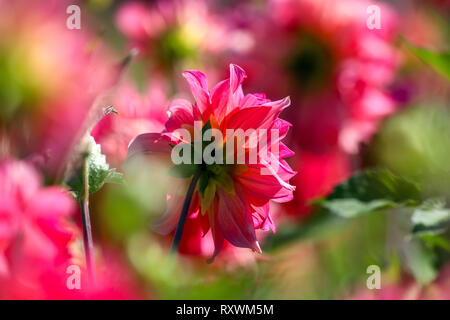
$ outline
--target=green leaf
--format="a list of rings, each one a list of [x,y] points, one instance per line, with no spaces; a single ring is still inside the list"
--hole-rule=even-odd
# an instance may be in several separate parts
[[[444,232],[447,227],[450,220],[450,209],[445,208],[445,201],[440,199],[430,199],[425,201],[422,205],[415,210],[412,216],[413,230],[413,234],[436,234]]]
[[[124,180],[123,179],[123,174],[116,171],[116,169],[111,169],[110,168],[109,173],[105,180],[105,183],[110,183],[123,184]]]
[[[412,52],[420,59],[431,67],[437,72],[443,76],[450,82],[450,52],[445,52],[439,53],[423,48],[417,47],[407,41],[407,45]]]
[[[418,185],[415,184],[403,178],[394,175],[386,170],[368,170],[363,172],[357,173],[345,182],[335,187],[330,195],[315,203],[342,217],[347,218],[353,217],[390,207],[394,207],[406,205],[415,205],[420,203],[421,198]]]
[[[438,273],[437,262],[437,257],[436,253],[434,249],[427,246],[422,242],[413,238],[406,242],[405,247],[405,254],[406,264],[414,276],[417,281],[422,284],[427,284],[433,281],[436,277]]]
[[[123,183],[122,174],[117,172],[116,169],[110,169],[105,156],[101,152],[101,146],[95,142],[92,136],[89,136],[87,146],[87,151],[85,160],[88,166],[89,180],[89,193],[92,194],[101,189],[105,183]],[[67,183],[78,200],[83,194],[84,187],[83,180],[82,167],[81,166]]]
[[[450,252],[450,243],[448,239],[442,236],[434,234],[421,234],[420,237],[424,244],[433,249],[438,248],[443,249],[448,252]]]

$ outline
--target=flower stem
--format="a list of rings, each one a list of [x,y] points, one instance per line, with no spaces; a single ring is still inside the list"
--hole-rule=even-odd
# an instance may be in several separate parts
[[[88,157],[86,156],[84,160],[83,169],[83,189],[84,193],[81,198],[80,205],[82,218],[83,236],[83,240],[87,270],[90,281],[95,281],[94,251],[92,232],[90,219],[89,202],[89,168]]]
[[[191,181],[185,198],[180,216],[175,233],[171,248],[171,253],[174,254],[178,253],[179,243],[180,243],[183,231],[190,205],[196,186],[198,180],[200,176],[201,171],[199,169],[194,175]]]

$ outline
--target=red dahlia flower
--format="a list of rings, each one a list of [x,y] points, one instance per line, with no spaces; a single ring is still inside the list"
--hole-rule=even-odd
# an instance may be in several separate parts
[[[246,76],[244,71],[236,65],[230,65],[230,78],[218,83],[212,90],[208,89],[206,76],[200,71],[187,71],[183,73],[189,84],[196,102],[194,105],[187,101],[180,99],[173,101],[169,109],[170,116],[163,133],[148,133],[137,136],[129,146],[129,157],[140,153],[171,152],[184,146],[183,153],[194,145],[194,154],[196,141],[192,143],[186,139],[186,133],[198,132],[200,122],[202,131],[210,126],[212,131],[227,137],[220,141],[213,133],[217,147],[214,157],[220,161],[210,164],[204,159],[196,164],[181,164],[186,168],[194,168],[195,173],[190,184],[195,186],[197,177],[200,183],[191,191],[192,199],[188,213],[188,220],[199,219],[205,235],[211,229],[215,247],[212,259],[219,253],[225,240],[237,247],[249,248],[254,251],[261,252],[255,233],[255,229],[276,231],[269,210],[269,201],[284,202],[292,200],[294,187],[287,182],[296,174],[283,158],[294,155],[280,140],[285,137],[291,124],[278,118],[280,112],[290,104],[290,98],[270,102],[263,94],[244,94],[241,85]],[[174,230],[179,220],[183,194],[176,193],[190,182],[186,179],[178,179],[180,188],[168,194],[167,212],[158,224],[156,230],[166,235]],[[229,130],[245,132],[244,138],[238,134],[234,136],[228,136]],[[251,152],[256,149],[260,150],[256,157],[252,157]],[[265,135],[260,132],[270,132]]]

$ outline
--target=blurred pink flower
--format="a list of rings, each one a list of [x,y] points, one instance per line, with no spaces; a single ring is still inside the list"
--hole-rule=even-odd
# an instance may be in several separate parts
[[[25,162],[9,159],[0,162],[0,298],[5,299],[124,299],[139,297],[138,290],[125,270],[123,263],[111,255],[107,255],[98,266],[99,270],[95,284],[88,284],[84,264],[77,262],[83,260],[82,251],[76,252],[75,247],[75,240],[80,237],[80,231],[70,219],[75,211],[76,204],[73,198],[63,189],[59,187],[43,187],[39,175],[31,165]],[[71,274],[66,271],[69,265],[76,265],[81,269],[80,277],[81,289],[70,289],[67,285],[67,279]]]
[[[216,40],[226,37],[224,21],[210,10],[208,1],[202,0],[178,0],[168,1],[158,0],[150,5],[141,1],[131,1],[123,4],[119,9],[116,15],[116,24],[118,28],[130,41],[131,46],[139,48],[144,55],[150,55],[158,67],[170,68],[186,59],[196,61],[206,53],[211,54],[223,50],[228,42]]]
[[[166,111],[168,103],[164,82],[153,79],[151,84],[146,92],[142,94],[129,82],[122,83],[119,88],[112,103],[118,114],[109,116],[102,119],[91,133],[97,142],[102,145],[102,153],[106,155],[108,163],[113,167],[120,167],[126,158],[128,145],[135,136],[147,132],[159,132],[163,130],[168,117]]]
[[[12,160],[3,160],[0,165],[0,282],[12,280],[18,284],[29,281],[27,279],[38,275],[43,269],[60,267],[69,261],[70,255],[68,246],[74,235],[67,218],[74,212],[75,203],[70,195],[61,188],[57,187],[42,187],[40,177],[33,167],[24,162]],[[1,292],[4,287],[0,285],[0,295],[8,292]]]
[[[356,0],[332,1],[328,0],[273,0],[272,5],[273,17],[278,26],[286,33],[295,54],[289,58],[294,72],[293,77],[297,77],[300,92],[310,97],[301,96],[293,98],[295,104],[297,99],[300,106],[306,102],[308,106],[314,108],[315,91],[320,93],[316,96],[335,94],[335,102],[329,101],[331,108],[341,109],[341,122],[338,126],[339,136],[338,143],[343,150],[350,153],[357,153],[360,142],[368,142],[380,120],[395,111],[395,106],[385,87],[392,81],[397,64],[397,53],[391,44],[396,30],[396,17],[392,9],[385,4]],[[379,5],[382,25],[380,29],[369,29],[366,24],[369,15],[366,11],[369,5]],[[306,91],[311,87],[313,93],[311,95]]]
[[[284,138],[290,126],[287,122],[278,118],[280,112],[290,104],[289,98],[271,102],[262,94],[244,94],[241,85],[246,76],[244,71],[236,65],[230,65],[230,78],[219,82],[210,92],[208,88],[206,76],[198,71],[187,71],[183,73],[189,84],[196,103],[193,105],[188,101],[180,99],[173,101],[169,110],[170,117],[166,124],[166,131],[160,134],[154,133],[139,135],[129,146],[129,157],[139,153],[165,152],[170,153],[169,142],[176,145],[183,142],[176,133],[176,129],[194,130],[194,121],[202,121],[204,126],[209,120],[212,127],[221,131],[224,137],[227,129],[256,129],[279,129],[279,138],[268,137],[269,146],[279,142],[279,154],[273,154],[270,149],[266,156],[260,155],[256,164],[251,164],[246,156],[245,164],[223,165],[214,165],[203,196],[198,191],[194,193],[189,213],[189,219],[200,219],[204,235],[211,229],[215,247],[212,259],[221,251],[225,240],[237,247],[249,248],[255,251],[261,252],[254,229],[275,230],[269,210],[269,201],[284,202],[291,200],[294,188],[288,182],[295,174],[283,158],[294,155],[280,140]],[[180,213],[187,181],[181,179],[174,187],[178,188],[168,196],[167,212],[158,225],[158,231],[165,234],[172,232],[176,226]],[[269,169],[271,175],[261,175],[261,168]],[[248,140],[242,142],[245,151],[249,152]],[[278,170],[274,169],[275,160]]]

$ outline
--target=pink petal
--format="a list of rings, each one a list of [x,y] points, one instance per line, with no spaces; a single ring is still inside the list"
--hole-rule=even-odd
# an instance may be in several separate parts
[[[246,76],[243,69],[235,65],[231,64],[230,67],[230,78],[222,81],[217,84],[214,88],[211,95],[211,105],[216,119],[220,124],[225,116],[225,115],[229,114],[233,109],[238,107],[241,103],[239,102],[243,99],[243,94],[241,85],[243,81]]]
[[[194,113],[194,106],[188,101],[184,99],[176,99],[171,102],[168,112],[169,114],[169,119],[166,123],[166,129],[170,132],[180,128],[185,124],[193,126],[195,118]]]
[[[130,142],[128,149],[128,153],[127,158],[130,158],[136,155],[141,154],[145,155],[148,154],[161,153],[168,154],[171,152],[170,141],[168,137],[162,134],[158,133],[146,133],[144,134],[138,135],[135,139]]]
[[[292,188],[288,189],[282,186],[277,178],[272,175],[261,175],[261,166],[256,166],[254,167],[247,167],[246,171],[239,173],[236,179],[242,186],[246,193],[254,199],[258,199],[262,202],[273,200],[279,202],[285,202],[292,199]],[[283,172],[280,176],[287,179],[296,174],[290,174]]]
[[[257,244],[253,223],[249,206],[240,190],[236,189],[236,195],[230,195],[220,189],[219,194],[219,203],[217,213],[217,223],[225,238],[228,241],[235,246],[252,249],[256,251],[260,250]]]
[[[218,210],[219,202],[217,198],[214,200],[213,207],[214,205],[214,210],[208,214],[209,222],[213,239],[214,245],[214,251],[212,256],[207,260],[208,264],[213,262],[215,257],[219,254],[223,247],[224,241],[224,236],[218,224]]]
[[[240,87],[245,77],[246,78],[247,77],[244,70],[240,67],[236,65],[232,64],[230,64],[230,86],[233,94]]]
[[[188,82],[197,105],[204,119],[209,118],[210,112],[210,97],[208,89],[206,76],[202,72],[193,70],[183,72],[183,75]]]

